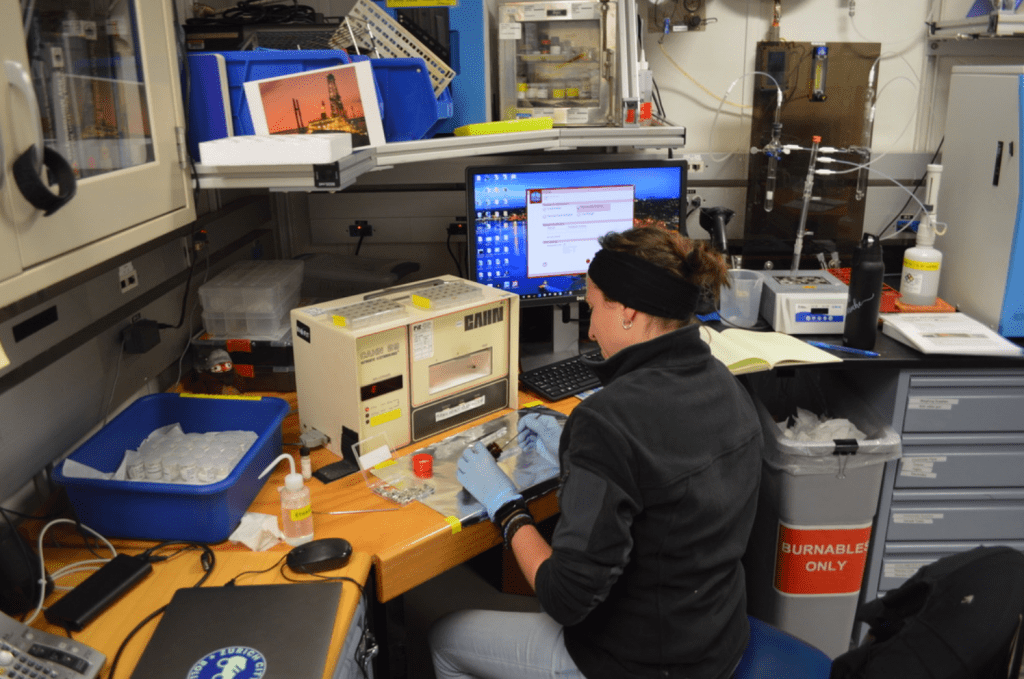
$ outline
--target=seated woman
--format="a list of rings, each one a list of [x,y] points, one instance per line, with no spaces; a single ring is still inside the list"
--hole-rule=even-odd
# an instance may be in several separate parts
[[[723,260],[702,244],[656,226],[605,235],[589,269],[586,300],[591,309],[590,337],[599,344],[604,359],[593,366],[605,387],[576,406],[562,431],[550,416],[528,415],[520,423],[522,448],[561,461],[560,514],[550,546],[535,528],[523,500],[483,445],[468,448],[459,462],[459,479],[499,527],[540,602],[543,613],[460,611],[441,619],[431,631],[431,645],[437,677],[517,678],[539,677],[727,679],[738,664],[748,640],[744,574],[741,562],[755,514],[762,444],[761,430],[751,397],[701,340],[693,312],[703,289],[717,291],[727,278]]]

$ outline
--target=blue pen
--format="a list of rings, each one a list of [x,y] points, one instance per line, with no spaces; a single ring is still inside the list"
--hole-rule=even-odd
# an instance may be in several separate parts
[[[816,347],[827,350],[831,350],[853,354],[868,357],[880,357],[879,353],[867,350],[863,350],[839,345],[834,345],[816,341],[806,340],[807,343]]]

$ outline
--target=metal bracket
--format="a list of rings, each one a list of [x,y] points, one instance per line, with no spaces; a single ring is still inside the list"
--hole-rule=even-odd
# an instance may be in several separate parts
[[[338,162],[332,163],[313,165],[313,170],[314,186],[317,188],[341,188],[340,167]]]

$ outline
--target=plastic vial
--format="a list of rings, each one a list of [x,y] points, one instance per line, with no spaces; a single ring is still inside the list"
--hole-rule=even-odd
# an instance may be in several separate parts
[[[163,469],[161,459],[148,459],[145,463],[146,478],[151,481],[161,481],[163,478]]]
[[[196,462],[194,458],[187,458],[183,459],[179,468],[179,472],[182,482],[192,484],[196,484],[198,481],[198,470]]]
[[[281,514],[282,532],[286,541],[289,545],[296,546],[311,541],[314,535],[312,513],[311,497],[309,489],[304,485],[302,474],[296,472],[294,460],[290,454],[282,453],[259,475],[259,479],[267,474],[282,460],[287,460],[291,470],[285,477],[285,485],[279,488],[281,500]]]

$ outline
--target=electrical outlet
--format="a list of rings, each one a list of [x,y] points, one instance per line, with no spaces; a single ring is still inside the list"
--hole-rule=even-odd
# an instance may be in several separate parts
[[[366,220],[358,220],[353,224],[349,225],[349,233],[351,237],[358,237],[373,236],[373,227]]]
[[[118,271],[120,292],[125,293],[138,286],[139,282],[137,273],[132,263],[129,262],[119,267]]]
[[[701,155],[697,154],[688,154],[684,156],[684,158],[688,165],[688,173],[693,174],[703,172],[705,168],[705,164]]]
[[[697,194],[696,189],[687,188],[687,202],[688,206],[695,209],[701,207],[703,200],[701,196]]]

